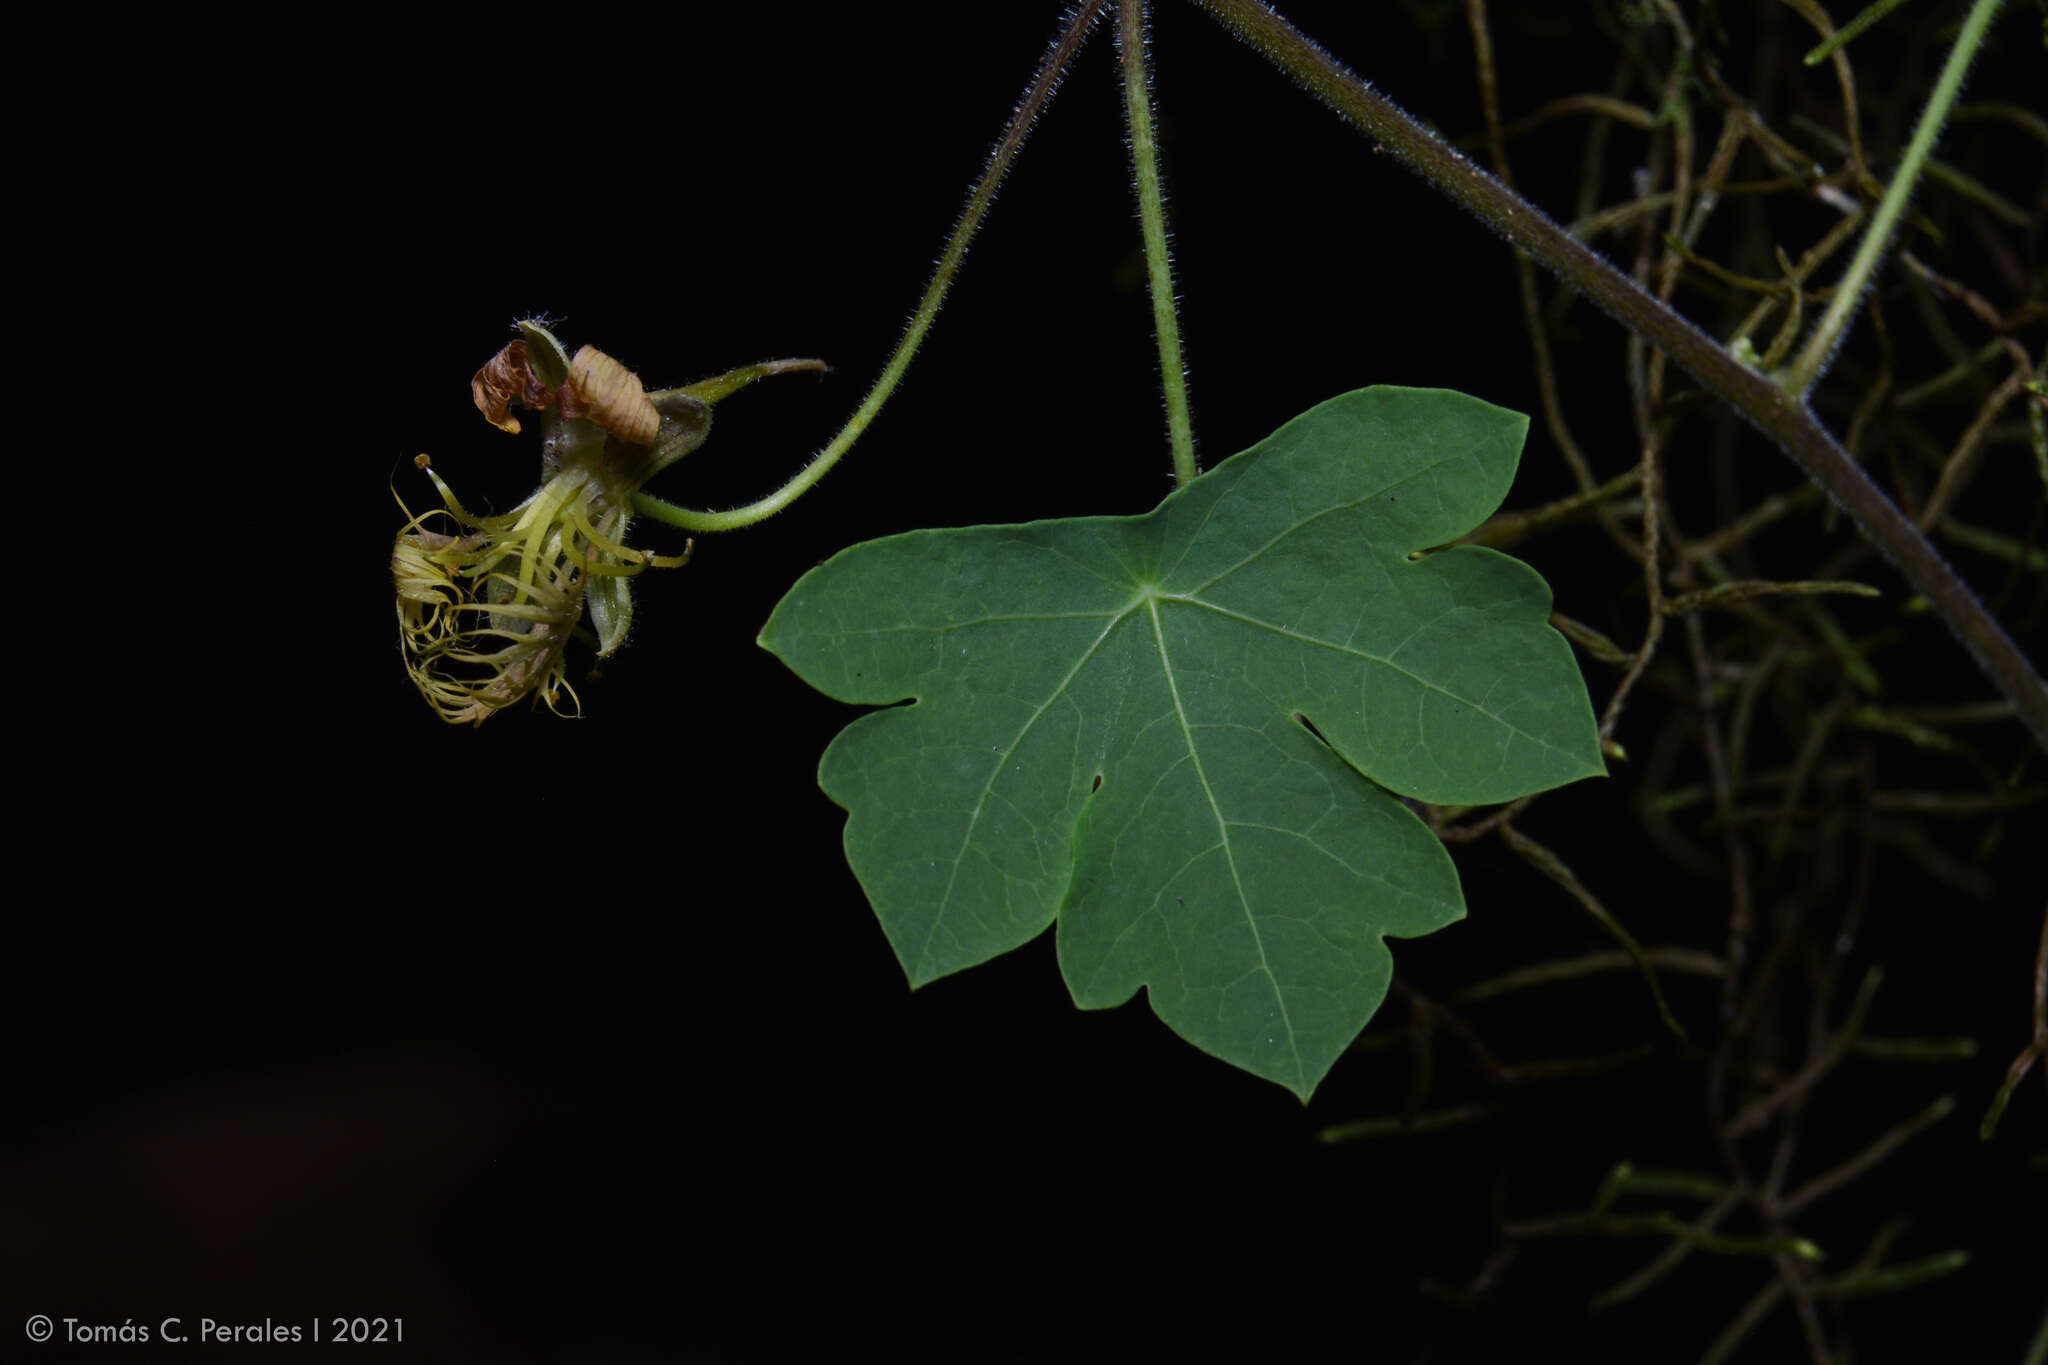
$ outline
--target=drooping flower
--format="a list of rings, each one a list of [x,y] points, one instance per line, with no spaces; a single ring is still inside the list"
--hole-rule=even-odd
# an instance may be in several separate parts
[[[398,498],[407,518],[394,543],[392,561],[402,653],[415,686],[444,721],[474,724],[523,699],[544,700],[557,714],[580,715],[580,703],[562,661],[571,637],[591,643],[601,664],[625,641],[633,618],[628,582],[648,567],[680,567],[691,555],[664,556],[630,548],[623,543],[637,492],[648,480],[701,445],[709,434],[712,404],[767,375],[826,369],[819,359],[784,359],[747,366],[688,386],[652,394],[620,363],[586,345],[572,358],[539,322],[523,321],[515,339],[475,374],[472,399],[489,423],[511,433],[522,430],[513,404],[541,414],[543,486],[510,512],[489,518],[471,515],[421,454],[414,463],[434,482],[444,505],[416,515]],[[810,484],[836,455],[830,450],[792,483],[743,514],[696,514],[643,497],[640,505],[666,521],[730,529],[767,515]]]
[[[524,335],[480,370],[472,386],[477,405],[495,426],[519,430],[508,410],[512,401],[543,412],[543,485],[525,501],[501,517],[472,515],[422,455],[415,462],[437,487],[444,505],[416,515],[399,499],[408,519],[395,540],[392,562],[402,651],[413,683],[445,721],[476,724],[524,698],[535,697],[560,714],[579,714],[581,705],[563,667],[564,648],[574,634],[590,640],[602,662],[624,642],[632,617],[627,581],[650,566],[675,567],[690,557],[653,555],[624,545],[633,492],[656,473],[702,444],[710,426],[709,404],[683,390],[648,397],[636,376],[589,346],[569,362],[554,339],[536,324],[522,323]],[[595,634],[581,627],[587,609]]]

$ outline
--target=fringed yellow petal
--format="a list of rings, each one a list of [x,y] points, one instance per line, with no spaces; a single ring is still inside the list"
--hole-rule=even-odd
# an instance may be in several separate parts
[[[584,574],[543,548],[560,543],[560,529],[548,534],[562,505],[581,491],[574,487],[545,487],[529,504],[545,509],[546,521],[521,515],[481,519],[468,514],[450,488],[428,469],[447,506],[411,519],[394,542],[393,565],[402,646],[409,675],[433,709],[447,722],[479,724],[494,712],[530,696],[541,696],[560,714],[557,689],[564,685],[561,652],[581,616]],[[426,529],[433,516],[445,516],[478,534],[456,538]],[[515,533],[523,520],[530,534]]]
[[[633,614],[624,581],[651,566],[676,567],[690,556],[662,556],[632,549],[618,540],[629,517],[585,466],[569,465],[508,513],[484,518],[471,514],[422,456],[415,462],[435,485],[444,505],[416,515],[398,498],[408,519],[394,542],[392,561],[401,644],[410,678],[435,712],[448,722],[476,724],[520,700],[544,701],[557,715],[581,715],[581,700],[567,680],[562,651],[579,628],[587,606],[596,611],[598,657],[606,657],[622,643]],[[461,534],[431,529],[439,517]],[[604,585],[598,601],[589,601],[593,584]]]

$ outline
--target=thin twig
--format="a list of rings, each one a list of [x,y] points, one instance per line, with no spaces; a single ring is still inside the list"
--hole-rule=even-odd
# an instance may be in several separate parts
[[[1520,298],[1547,427],[1583,494],[1595,485],[1590,465],[1566,424],[1555,384],[1555,374],[1547,330],[1542,317],[1534,265],[1527,253],[1517,252],[1516,263]],[[1491,158],[1502,183],[1512,189],[1514,183],[1500,118],[1486,0],[1467,0],[1467,23],[1474,40],[1475,56]]]
[[[1695,1243],[1688,1239],[1678,1238],[1638,1271],[1594,1297],[1589,1306],[1596,1311],[1614,1306],[1638,1295],[1684,1261],[1694,1249]],[[1701,1233],[1710,1233],[1739,1203],[1739,1194],[1731,1189],[1720,1194],[1692,1225]]]
[[[1779,1202],[1776,1212],[1787,1220],[1812,1203],[1822,1198],[1876,1166],[1916,1135],[1947,1117],[1957,1105],[1954,1096],[1944,1095],[1921,1112],[1889,1129],[1859,1153],[1812,1180]]]
[[[1751,580],[1731,582],[1668,599],[1661,605],[1666,614],[1679,615],[1694,612],[1710,607],[1721,607],[1743,599],[1776,595],[1809,595],[1834,594],[1867,597],[1881,597],[1880,590],[1870,585],[1851,581],[1819,580],[1776,582]]]
[[[1979,1139],[1988,1141],[1993,1135],[2015,1088],[2034,1062],[2048,1055],[2048,908],[2044,908],[2042,930],[2035,964],[2033,982],[2034,1014],[2032,1039],[2014,1059],[1979,1128]],[[2048,1067],[2044,1067],[2044,1082],[2048,1082]]]
[[[1526,511],[1496,515],[1455,543],[1484,545],[1502,549],[1510,548],[1542,530],[1574,519],[1636,487],[1641,480],[1641,470],[1637,466],[1602,484]]]
[[[1798,1073],[1776,1089],[1754,1101],[1723,1126],[1729,1138],[1738,1138],[1763,1126],[1777,1111],[1788,1103],[1800,1099],[1842,1059],[1858,1034],[1883,974],[1881,968],[1873,965],[1865,975],[1858,994],[1842,1027],[1824,1048]]]
[[[1574,980],[1600,972],[1620,972],[1637,965],[1635,960],[1623,952],[1600,952],[1548,962],[1538,962],[1467,985],[1449,998],[1464,1006],[1535,986],[1546,986],[1560,980]],[[1699,976],[1720,976],[1720,958],[1697,948],[1645,948],[1641,955],[1650,965]]]
[[[1660,1018],[1668,1029],[1682,1041],[1688,1037],[1666,1003],[1653,964],[1633,937],[1577,878],[1555,853],[1518,830],[1509,822],[1499,826],[1500,835],[1513,851],[1572,896],[1620,945],[1634,963],[1648,986]]]

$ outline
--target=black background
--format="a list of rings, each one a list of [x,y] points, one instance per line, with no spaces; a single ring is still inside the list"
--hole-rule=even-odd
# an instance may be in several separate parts
[[[1095,1354],[1250,1327],[1290,1354],[1313,1322],[1338,1346],[1403,1358],[1409,1333],[1437,1331],[1444,1359],[1553,1331],[1620,1354],[1649,1341],[1688,1359],[1763,1279],[1739,1261],[1587,1326],[1584,1297],[1641,1263],[1649,1244],[1572,1243],[1520,1263],[1493,1315],[1457,1326],[1416,1285],[1466,1282],[1491,1248],[1491,1221],[1580,1209],[1614,1160],[1716,1169],[1695,1085],[1559,1086],[1510,1096],[1496,1121],[1438,1136],[1324,1148],[1320,1126],[1398,1109],[1410,1082],[1400,1051],[1342,1061],[1311,1106],[1181,1044],[1144,1005],[1081,1015],[1060,984],[1051,938],[912,995],[837,848],[843,815],[815,789],[815,759],[848,716],[753,644],[773,604],[802,571],[848,543],[918,526],[1147,509],[1171,486],[1108,31],[1098,31],[1027,147],[906,385],[842,466],[793,510],[748,532],[701,539],[691,566],[640,580],[635,637],[570,722],[515,711],[474,732],[441,727],[403,679],[389,613],[390,480],[417,511],[433,497],[409,459],[423,449],[473,508],[506,509],[531,489],[536,452],[476,418],[465,385],[519,317],[541,314],[664,385],[778,355],[820,355],[833,372],[769,380],[720,405],[711,442],[649,490],[698,506],[732,506],[778,484],[834,433],[889,355],[975,173],[1056,24],[1050,6],[686,16],[643,27],[495,24],[460,39],[390,16],[312,96],[273,70],[201,98],[198,117],[303,130],[293,176],[218,220],[250,362],[283,372],[283,403],[211,487],[246,531],[196,602],[156,608],[150,661],[114,675],[96,724],[122,746],[90,798],[131,813],[22,933],[7,1021],[16,1096],[0,1177],[5,1309],[97,1323],[403,1316],[408,1357],[513,1361],[763,1358],[825,1343],[955,1356],[1028,1343]],[[1537,408],[1508,251],[1186,6],[1157,19],[1160,112],[1199,447],[1213,463],[1317,400],[1369,383],[1455,386],[1522,412]],[[1915,1214],[1901,1256],[1972,1244],[1983,1268],[1942,1305],[1979,1316],[2004,1360],[2027,1329],[2025,1254],[1995,1251],[2041,1202],[2012,1154],[2041,1135],[2039,1087],[2021,1091],[1993,1162],[1966,1135],[2023,1033],[2039,861],[2006,852],[1994,903],[1964,902],[1895,868],[1867,933],[1893,967],[1885,1032],[1975,1033],[1995,1043],[1944,1075],[1962,1108],[1875,1203]],[[1718,948],[1725,895],[1648,856],[1621,775],[1547,800],[1526,817],[1646,940]],[[1525,961],[1605,946],[1575,906],[1489,842],[1457,849],[1469,919],[1395,954],[1402,974],[1440,991]],[[1415,24],[1409,7],[1300,3],[1287,12],[1398,102],[1456,134],[1480,126],[1463,28]],[[1657,1035],[1638,984],[1617,978],[1498,1016],[1515,1059],[1603,1051]],[[1497,24],[1509,113],[1608,79],[1600,42],[1537,14]],[[1618,329],[1581,306],[1566,364],[1602,478],[1633,461]],[[1560,596],[1628,640],[1633,571],[1584,532],[1522,547]],[[1517,168],[1536,201],[1569,210],[1576,138],[1534,139]],[[1538,422],[1511,502],[1532,507],[1570,485]],[[1931,623],[1919,639],[1955,700],[1984,690]],[[1744,489],[1790,488],[1797,474],[1749,437]],[[187,705],[165,715],[136,671],[194,685]],[[1472,1097],[1470,1064],[1443,1057],[1437,1103]],[[1712,988],[1678,978],[1680,1012],[1710,1028]],[[1821,1131],[1812,1144],[1839,1160],[1870,1133]],[[641,522],[635,542],[672,551],[680,536]],[[1845,1260],[1876,1214],[1838,1229]]]

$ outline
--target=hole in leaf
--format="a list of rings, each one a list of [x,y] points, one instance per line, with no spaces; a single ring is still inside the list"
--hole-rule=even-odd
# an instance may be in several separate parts
[[[1303,713],[1295,712],[1292,718],[1305,729],[1319,742],[1329,748],[1329,743]]]
[[[1091,786],[1091,793],[1098,791],[1102,783],[1102,775],[1098,773],[1094,777]]]

